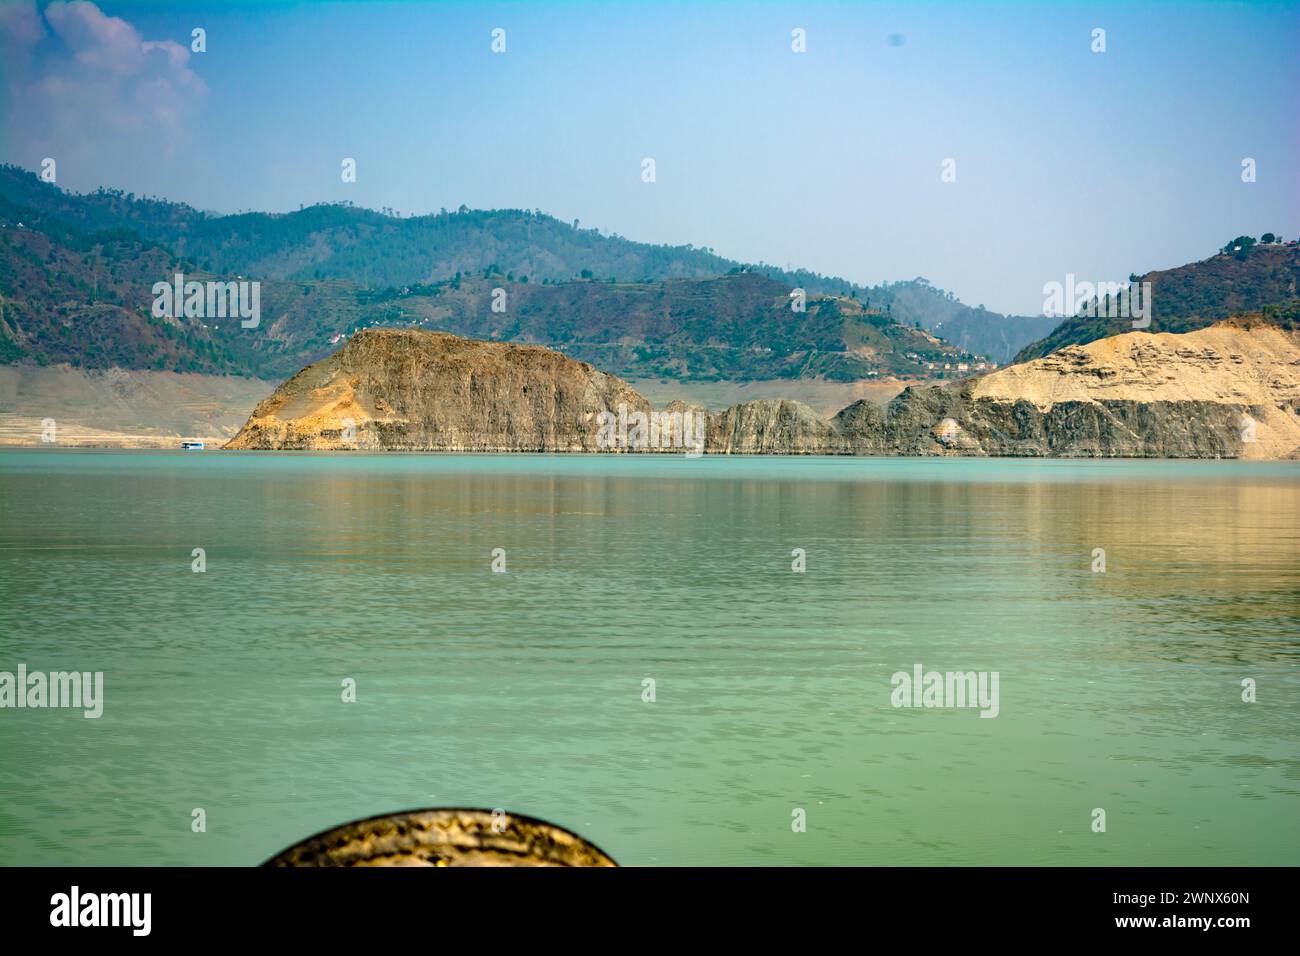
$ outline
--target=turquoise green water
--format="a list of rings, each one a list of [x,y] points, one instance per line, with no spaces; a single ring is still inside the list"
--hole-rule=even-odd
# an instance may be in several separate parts
[[[1300,864],[1300,465],[1233,463],[575,457],[328,456],[34,450],[0,453],[0,669],[104,671],[104,716],[89,721],[73,710],[0,709],[0,864],[254,864],[315,831],[359,817],[421,806],[482,806],[538,816],[583,834],[624,864]],[[983,720],[974,709],[893,708],[890,676],[920,663],[926,670],[999,672],[999,716]],[[791,572],[793,548],[806,549],[807,573]],[[505,548],[507,573],[491,572],[493,548]],[[1257,681],[1257,703],[1241,701],[1243,678]],[[206,810],[207,832],[191,832],[192,809]],[[206,549],[206,572],[191,571],[192,549]],[[356,703],[341,700],[343,679],[356,680]],[[1094,807],[1106,810],[1106,832],[1092,832]],[[1106,572],[1092,572],[1094,548],[1106,549]],[[795,808],[806,811],[806,833],[791,830]],[[655,680],[655,702],[642,701],[643,679]]]

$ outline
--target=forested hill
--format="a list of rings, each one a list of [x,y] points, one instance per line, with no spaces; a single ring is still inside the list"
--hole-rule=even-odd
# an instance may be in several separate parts
[[[1295,313],[1294,302],[1300,295],[1300,243],[1277,241],[1275,236],[1266,233],[1263,241],[1244,236],[1233,239],[1216,256],[1168,270],[1149,272],[1138,280],[1151,283],[1151,322],[1146,331],[1179,333],[1197,330],[1234,315],[1261,312],[1271,321]],[[1039,358],[1068,345],[1079,345],[1133,330],[1132,318],[1080,314],[1063,321],[1048,336],[1025,347],[1014,359],[1018,362]]]
[[[359,330],[380,327],[418,327],[489,339],[544,344],[623,376],[705,381],[816,377],[840,382],[880,376],[923,377],[935,366],[973,365],[975,358],[853,297],[809,295],[804,310],[792,309],[791,286],[757,273],[743,271],[715,278],[664,279],[630,283],[584,279],[539,283],[491,269],[433,282],[372,288],[341,279],[259,279],[261,318],[256,328],[245,328],[233,317],[154,313],[152,288],[181,272],[191,281],[231,281],[241,273],[215,273],[126,227],[81,231],[54,215],[17,205],[0,195],[0,362],[228,373],[279,379],[331,352]],[[75,219],[87,229],[112,222],[88,213]]]
[[[181,203],[109,189],[83,194],[68,193],[17,166],[0,166],[0,194],[16,206],[56,218],[84,233],[127,228],[213,274],[243,275],[264,280],[340,280],[371,288],[400,287],[492,271],[514,281],[546,284],[581,279],[645,282],[676,278],[712,278],[748,270],[811,294],[852,297],[899,320],[942,335],[966,349],[1005,361],[1011,352],[1047,332],[1038,325],[1028,328],[1023,319],[971,308],[923,279],[871,288],[804,269],[786,270],[764,263],[742,264],[703,248],[642,243],[559,220],[538,210],[458,210],[408,218],[340,204],[313,205],[291,213],[207,214]],[[946,322],[952,333],[939,331]]]

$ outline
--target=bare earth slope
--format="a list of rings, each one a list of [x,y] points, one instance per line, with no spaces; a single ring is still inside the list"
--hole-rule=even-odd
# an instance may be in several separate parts
[[[1294,458],[1300,455],[1300,426],[1297,422],[1300,334],[1253,320],[1232,320],[1186,334],[1132,332],[1078,346],[952,386],[907,389],[882,412],[859,402],[837,414],[835,421],[854,453],[1072,457],[1250,458]]]
[[[1190,333],[1129,333],[1065,348],[1040,359],[1003,369],[976,380],[970,390],[971,398],[1005,402],[1027,401],[1044,410],[1060,403],[1136,402],[1145,404],[1203,402],[1243,408],[1255,422],[1255,441],[1243,443],[1242,458],[1290,458],[1300,447],[1300,418],[1296,418],[1300,395],[1300,334],[1270,325],[1227,321]]]
[[[182,438],[224,442],[237,433],[257,403],[272,392],[276,383],[242,377],[117,368],[89,369],[58,365],[44,366],[0,366],[0,445],[43,445],[44,421],[54,420],[56,444],[63,446],[176,447]]]

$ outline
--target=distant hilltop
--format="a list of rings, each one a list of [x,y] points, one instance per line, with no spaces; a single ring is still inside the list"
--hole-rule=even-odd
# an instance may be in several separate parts
[[[1149,284],[1151,315],[1146,331],[1183,333],[1202,328],[1235,315],[1263,311],[1272,306],[1286,307],[1300,298],[1300,243],[1279,241],[1271,234],[1265,234],[1266,242],[1257,242],[1251,237],[1239,237],[1210,258],[1170,269],[1130,278]],[[1079,345],[1127,332],[1134,328],[1129,318],[1113,314],[1118,310],[1099,308],[1085,314],[1069,316],[1041,340],[1027,345],[1014,356],[1015,363],[1039,358],[1070,345]]]
[[[474,340],[419,330],[363,331],[333,355],[298,372],[261,403],[227,448],[260,449],[524,452],[687,451],[663,435],[699,416],[705,454],[953,455],[1046,457],[1296,458],[1300,451],[1300,332],[1247,316],[1187,334],[1130,332],[952,385],[907,389],[884,409],[860,400],[826,420],[798,401],[758,400],[713,413],[678,402],[659,412],[625,381],[544,347]],[[623,443],[610,448],[607,430],[615,420],[624,431]]]

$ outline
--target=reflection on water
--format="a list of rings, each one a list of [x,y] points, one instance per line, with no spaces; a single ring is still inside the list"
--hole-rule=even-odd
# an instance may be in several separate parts
[[[65,710],[0,710],[0,863],[256,863],[313,832],[359,817],[416,806],[501,806],[576,830],[625,864],[883,863],[1300,864],[1300,680],[1300,467],[1294,464],[569,457],[332,456],[40,452],[0,453],[0,668],[104,670],[106,703],[99,721]],[[889,676],[920,663],[927,669],[1000,672],[1000,716],[988,721],[971,710],[893,709]],[[1256,680],[1258,703],[1242,703],[1242,679]],[[191,811],[206,810],[207,833],[191,833]],[[341,702],[341,681],[357,681],[357,703]],[[1107,810],[1107,833],[1090,830],[1095,807]],[[506,574],[491,573],[493,548],[505,549]],[[207,572],[191,572],[192,549],[206,550]],[[807,573],[791,573],[794,548],[807,552]],[[807,833],[791,832],[794,809],[807,811]],[[1096,548],[1105,549],[1106,573],[1091,572]],[[655,702],[641,700],[644,679],[655,680]]]

